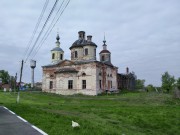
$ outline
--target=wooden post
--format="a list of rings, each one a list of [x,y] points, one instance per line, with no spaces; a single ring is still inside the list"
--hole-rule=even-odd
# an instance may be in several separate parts
[[[17,103],[19,103],[20,95],[19,90],[20,92],[21,83],[22,77],[23,65],[24,61],[22,59],[21,67],[20,78],[18,90],[17,101]]]

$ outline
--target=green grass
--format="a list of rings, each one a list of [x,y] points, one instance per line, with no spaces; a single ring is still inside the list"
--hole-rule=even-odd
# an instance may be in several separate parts
[[[76,95],[74,96],[63,96],[52,94],[37,92],[20,92],[20,102],[18,105],[16,102],[17,93],[8,93],[0,92],[0,105],[5,106],[33,124],[40,128],[50,135],[69,135],[74,134],[81,135],[79,134],[94,135],[123,135],[121,134],[130,135],[143,135],[147,134],[160,135],[180,135],[180,99],[173,99],[171,95],[169,94],[135,92],[133,93],[126,93],[111,95],[89,96]],[[80,124],[80,128],[73,129],[71,126],[72,119]]]

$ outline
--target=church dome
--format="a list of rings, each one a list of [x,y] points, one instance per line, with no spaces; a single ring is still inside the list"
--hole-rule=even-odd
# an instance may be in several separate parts
[[[64,52],[60,47],[56,47],[51,50],[52,51],[59,51]]]
[[[87,36],[87,41],[85,38],[85,32],[84,31],[80,31],[78,32],[79,36],[79,39],[75,41],[69,49],[71,49],[77,47],[81,47],[89,45],[87,46],[93,46],[97,47],[97,45],[93,42],[91,41],[92,37],[91,35]]]
[[[111,53],[107,50],[102,50],[100,53],[100,54],[103,53]]]
[[[85,40],[83,39],[79,39],[75,41],[70,48],[71,49],[77,47],[79,47],[88,46],[86,45],[91,46],[96,46],[97,48],[97,46],[94,42]]]

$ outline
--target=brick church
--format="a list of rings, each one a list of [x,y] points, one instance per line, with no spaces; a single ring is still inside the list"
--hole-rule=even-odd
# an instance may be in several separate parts
[[[71,56],[71,60],[64,59],[64,52],[60,45],[60,38],[58,33],[57,35],[56,40],[56,47],[51,50],[51,64],[42,66],[43,71],[42,88],[43,91],[53,93],[65,95],[79,94],[90,95],[95,95],[99,94],[103,92],[114,91],[118,91],[117,77],[118,73],[118,68],[111,63],[111,52],[107,48],[106,40],[103,41],[102,49],[99,54],[100,61],[97,60],[96,51],[97,46],[92,40],[92,35],[85,36],[85,31],[78,31],[78,39],[70,46]]]

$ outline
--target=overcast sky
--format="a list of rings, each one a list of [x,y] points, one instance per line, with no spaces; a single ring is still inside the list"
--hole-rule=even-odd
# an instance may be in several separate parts
[[[104,33],[105,32],[108,50],[111,51],[112,59],[112,63],[119,68],[119,73],[124,73],[127,66],[131,72],[133,70],[139,79],[146,79],[146,84],[152,84],[156,86],[161,86],[161,75],[166,71],[167,71],[176,78],[180,77],[180,0],[95,0],[71,0],[68,6],[62,15],[60,19],[43,45],[36,56],[37,66],[35,69],[35,81],[41,81],[42,77],[42,70],[41,66],[51,63],[51,55],[50,50],[55,46],[57,30],[59,28],[61,47],[65,52],[65,59],[70,59],[70,52],[69,48],[74,41],[78,39],[78,31],[82,30],[86,32],[86,35],[91,35],[93,36],[92,40],[98,45],[97,52],[97,58],[99,61],[99,53],[102,48]],[[0,69],[7,70],[13,77],[17,71],[19,76],[20,66],[20,62],[22,59],[33,31],[43,7],[45,0],[1,0],[0,5]],[[23,76],[23,82],[30,82],[31,69],[30,71],[29,61],[28,60],[24,67]],[[50,0],[48,8],[38,31],[39,32],[43,25],[55,0]],[[62,0],[59,0],[59,6]]]

